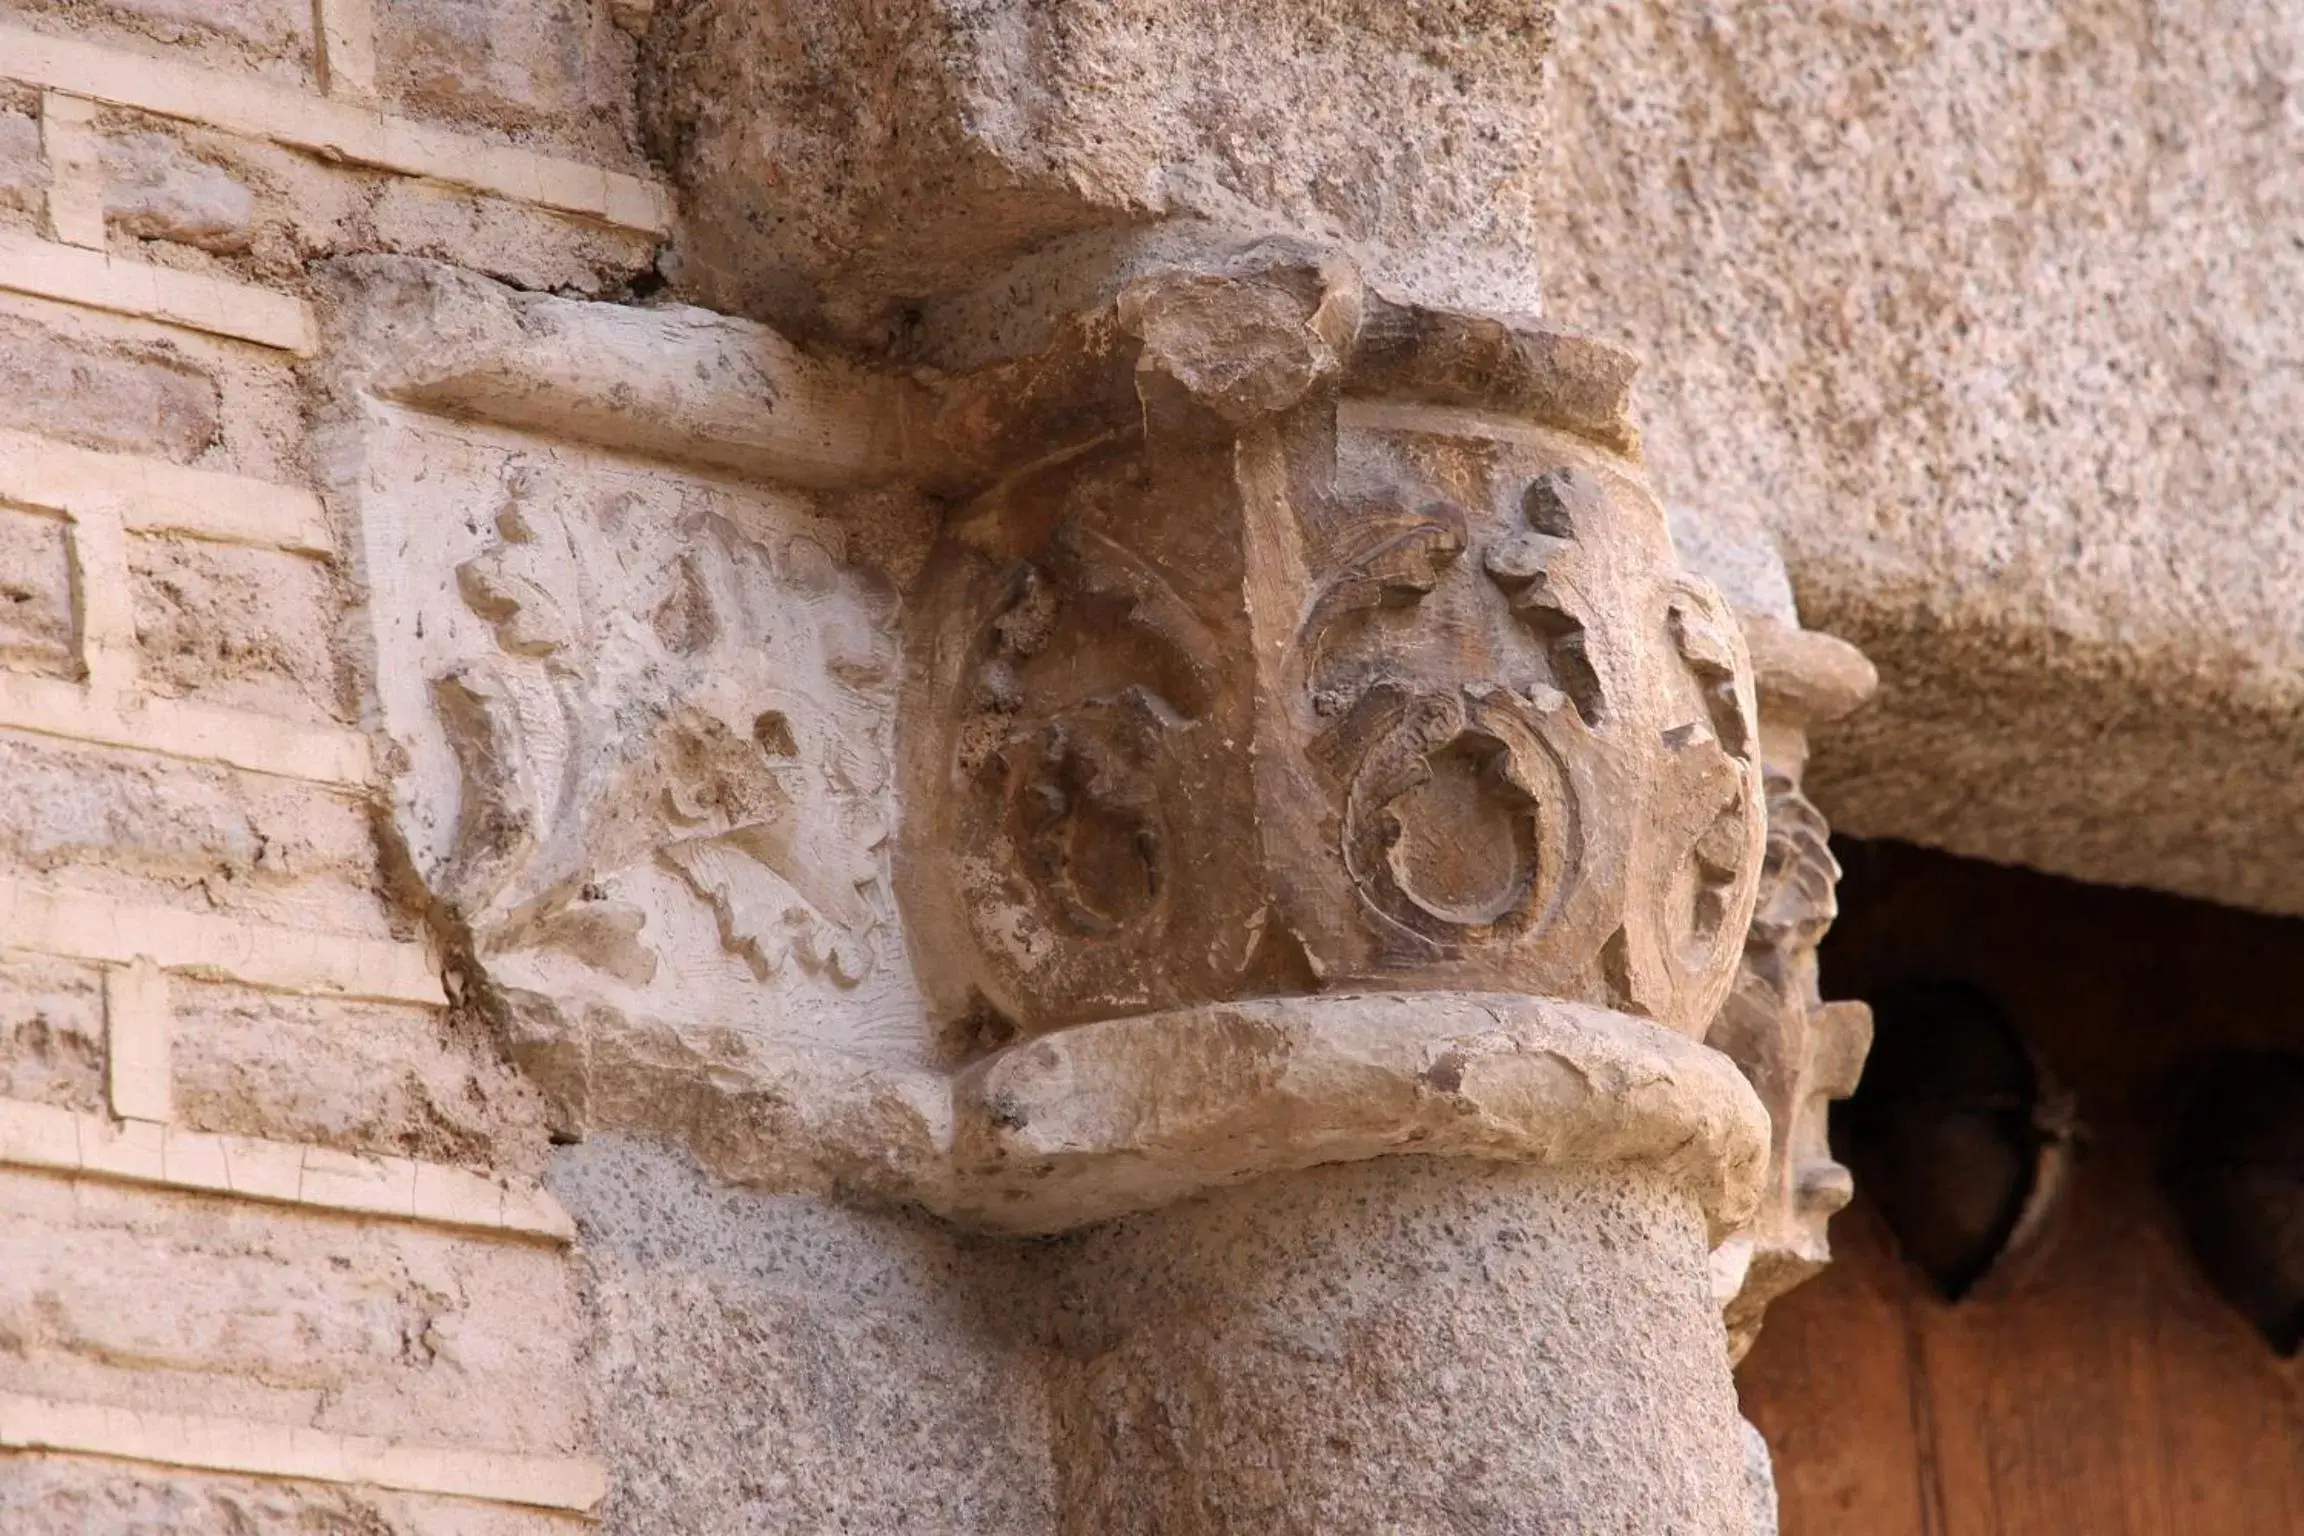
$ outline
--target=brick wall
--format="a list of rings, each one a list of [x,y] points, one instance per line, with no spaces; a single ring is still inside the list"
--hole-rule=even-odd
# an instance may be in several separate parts
[[[378,779],[348,531],[311,488],[305,432],[318,263],[356,251],[417,253],[530,288],[612,295],[653,263],[668,204],[632,143],[632,28],[645,6],[562,0],[0,0],[0,1528],[15,1533],[350,1531],[491,1536],[580,1529],[603,1487],[581,1382],[570,1222],[536,1182],[548,1146],[540,1106],[449,992],[426,932],[400,900],[374,831]]]

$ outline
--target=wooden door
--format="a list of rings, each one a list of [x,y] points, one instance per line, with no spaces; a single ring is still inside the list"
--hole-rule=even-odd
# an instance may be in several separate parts
[[[2154,1177],[2179,1065],[2219,1045],[2304,1045],[2304,926],[2146,893],[2096,888],[1885,844],[1849,846],[1844,918],[1824,949],[1827,996],[1857,996],[1913,974],[1974,980],[2000,997],[2077,1100],[2087,1137],[2056,1236],[2028,1270],[1950,1308],[1894,1255],[1892,1240],[1862,1197],[1834,1223],[1835,1266],[1777,1304],[1740,1377],[1746,1410],[1774,1447],[1786,1536],[2225,1536],[2304,1532],[2304,1367],[2280,1360],[2200,1279]]]

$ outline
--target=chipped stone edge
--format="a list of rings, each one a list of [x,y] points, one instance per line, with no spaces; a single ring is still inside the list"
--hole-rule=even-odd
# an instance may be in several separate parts
[[[282,86],[17,26],[0,25],[0,78],[240,133],[316,154],[501,196],[654,236],[670,233],[671,192],[662,184],[571,160],[545,156],[363,107],[352,101],[312,96]],[[340,53],[347,39],[331,32]]]
[[[812,356],[772,328],[689,306],[629,307],[519,291],[484,276],[424,257],[363,252],[315,266],[330,383],[346,420],[358,400],[381,400],[435,416],[467,420],[808,490],[846,490],[883,485],[921,467],[932,450],[922,424],[930,410],[927,387],[911,376]]]
[[[117,1122],[105,1116],[19,1100],[0,1100],[0,1166],[229,1197],[340,1214],[376,1217],[568,1244],[576,1237],[573,1221],[550,1193],[528,1181],[492,1178],[455,1167],[396,1156],[356,1154],[313,1145],[198,1131],[146,1121]]]
[[[324,1431],[304,1426],[66,1401],[15,1393],[0,1393],[0,1449],[85,1454],[142,1463],[326,1483],[360,1485],[581,1513],[592,1512],[608,1491],[605,1467],[589,1459],[486,1451]]]
[[[1704,1207],[1716,1241],[1748,1220],[1758,1201],[1769,1150],[1769,1120],[1750,1086],[1728,1058],[1649,1021],[1582,1004],[1505,993],[1410,992],[1283,998],[1208,1005],[1075,1027],[1006,1049],[955,1081],[954,1183],[942,1214],[965,1224],[1016,1233],[1048,1233],[1155,1207],[1198,1191],[1316,1165],[1402,1154],[1457,1156],[1559,1167],[1646,1167],[1684,1185]]]

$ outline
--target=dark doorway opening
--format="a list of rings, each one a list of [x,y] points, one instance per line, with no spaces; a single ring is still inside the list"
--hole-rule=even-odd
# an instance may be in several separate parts
[[[2304,1062],[2304,925],[2147,892],[2092,886],[1891,843],[1840,840],[1842,917],[1822,948],[1824,995],[1890,1002],[1917,985],[1966,987],[1998,1009],[2042,1070],[2046,1130],[2022,1142],[2044,1111],[2011,1057],[1981,1046],[1967,1076],[1931,1068],[1922,1050],[1930,1023],[1878,1060],[1920,1075],[1906,1102],[1979,1103],[1966,1132],[1929,1131],[1948,1146],[1977,1127],[2035,1149],[2063,1128],[2070,1152],[2055,1199],[2016,1253],[1978,1257],[1954,1238],[2005,1249],[2024,1213],[2016,1158],[1979,1157],[1972,1178],[1943,1174],[1973,1212],[1936,1235],[1936,1270],[1898,1248],[1887,1207],[1931,1198],[1926,1188],[1896,1190],[1846,1138],[1864,1119],[1836,1121],[1836,1148],[1859,1169],[1855,1202],[1833,1224],[1834,1266],[1776,1304],[1739,1377],[1746,1410],[1774,1447],[1785,1536],[2217,1536],[2304,1530],[2304,1369],[2274,1347],[2288,1241],[2277,1215],[2304,1179],[2288,1177],[2287,1146],[2304,1153],[2304,1124],[2291,1136],[2268,1060]],[[1924,1187],[1930,1141],[1905,1129],[1905,1174]],[[2215,1233],[2257,1222],[2217,1255],[2194,1209],[2205,1201]],[[1940,993],[1930,1005],[1949,1018],[1963,1010]],[[2304,1229],[2293,1254],[2304,1278]]]

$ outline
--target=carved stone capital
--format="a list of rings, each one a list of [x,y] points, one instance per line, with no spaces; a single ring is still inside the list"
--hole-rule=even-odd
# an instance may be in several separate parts
[[[1341,260],[1271,246],[1240,260],[1141,273],[1031,355],[959,376],[835,367],[753,327],[684,311],[574,305],[400,262],[348,263],[336,277],[323,470],[361,529],[395,837],[478,1002],[571,1137],[610,1128],[674,1140],[735,1181],[917,1205],[979,1230],[1042,1235],[1074,1331],[1050,1378],[1069,1525],[1150,1534],[1429,1528],[1435,1509],[1464,1529],[1737,1530],[1747,1491],[1704,1256],[1754,1217],[1770,1128],[1750,1083],[1700,1038],[1736,979],[1766,858],[1761,705],[1738,617],[1710,585],[1681,571],[1624,411],[1631,359],[1574,336],[1382,300]],[[1265,1484],[1276,1455],[1303,1476],[1284,1508]],[[1379,1406],[1438,1404],[1444,1432]],[[1141,1432],[1154,1402],[1189,1438]]]
[[[1816,949],[1837,914],[1836,883],[1841,872],[1829,848],[1830,827],[1799,787],[1811,727],[1841,718],[1870,697],[1877,676],[1862,654],[1846,643],[1777,618],[1751,615],[1745,625],[1758,670],[1767,801],[1767,840],[1759,891],[1735,983],[1705,1039],[1742,1068],[1768,1111],[1772,1129],[1771,1152],[1757,1212],[1716,1258],[1733,1359],[1741,1359],[1757,1337],[1768,1304],[1821,1270],[1830,1259],[1827,1224],[1853,1195],[1851,1176],[1831,1155],[1828,1136],[1829,1103],[1853,1093],[1871,1040],[1870,1012],[1863,1003],[1822,1001]]]
[[[1279,248],[1219,269],[1153,273],[1070,327],[1049,354],[972,378],[950,396],[937,430],[951,454],[956,504],[908,616],[909,676],[900,750],[908,820],[897,880],[931,1006],[984,1018],[994,1038],[1268,995],[1425,988],[1515,993],[1597,1004],[1698,1036],[1731,984],[1761,864],[1763,820],[1753,677],[1735,617],[1711,586],[1680,571],[1624,412],[1632,360],[1590,340],[1382,301],[1344,264]]]

